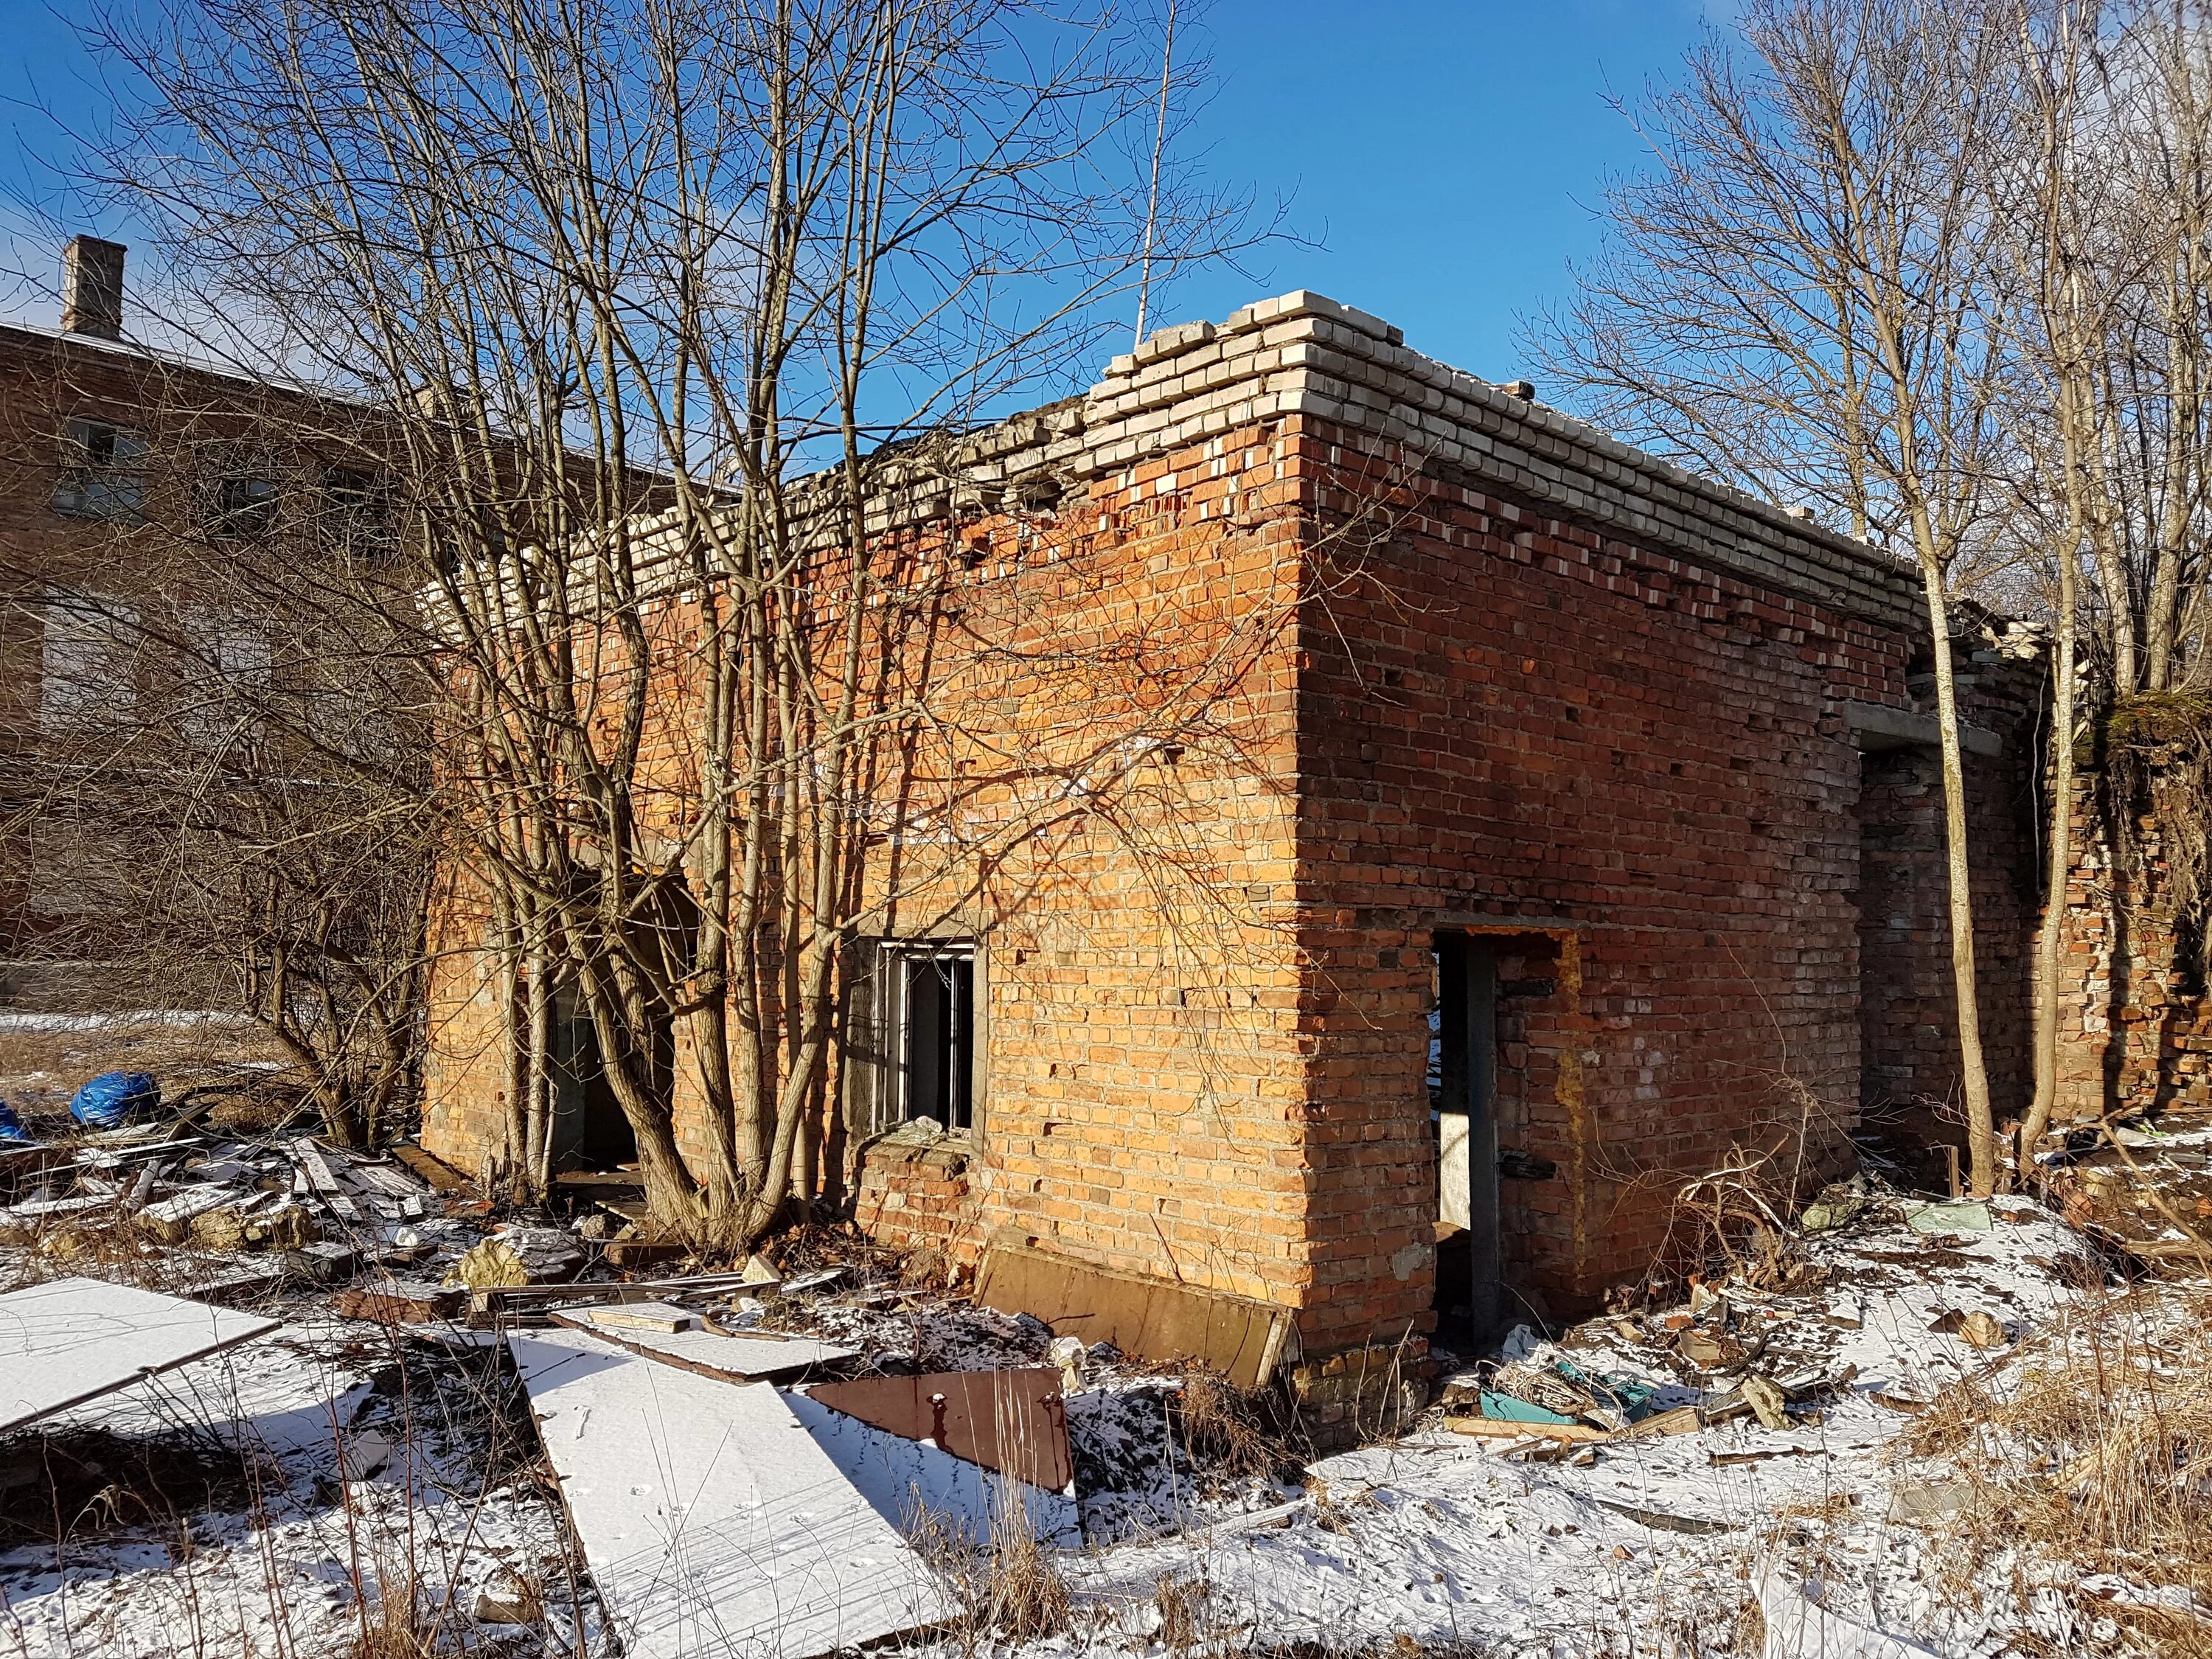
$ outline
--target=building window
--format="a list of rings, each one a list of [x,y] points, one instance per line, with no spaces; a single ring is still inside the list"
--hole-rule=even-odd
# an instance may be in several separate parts
[[[325,542],[334,549],[356,556],[372,556],[390,551],[396,544],[389,479],[366,470],[332,466],[324,471],[320,523]]]
[[[274,526],[279,496],[278,484],[265,466],[228,446],[210,446],[203,451],[200,484],[203,527],[211,535],[228,540],[264,538]]]
[[[80,418],[69,421],[64,431],[60,477],[52,503],[56,511],[72,516],[136,521],[143,499],[146,446],[143,434],[133,428],[99,419]]]
[[[118,731],[135,716],[138,693],[139,617],[136,608],[97,593],[53,592],[41,606],[42,649],[40,714],[41,727],[50,735],[108,728]]]
[[[873,940],[862,943],[850,983],[845,1019],[848,1121],[858,1133],[878,1133],[916,1119],[930,1118],[951,1133],[974,1127],[976,1091],[976,954],[971,941]]]

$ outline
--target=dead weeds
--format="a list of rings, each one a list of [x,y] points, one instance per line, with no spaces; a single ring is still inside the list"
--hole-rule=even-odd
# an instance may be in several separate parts
[[[1296,1432],[1286,1401],[1273,1389],[1240,1390],[1216,1370],[1195,1364],[1184,1370],[1180,1387],[1168,1396],[1168,1413],[1193,1468],[1202,1469],[1216,1484],[1257,1478],[1291,1479],[1298,1475],[1310,1452]]]
[[[955,1591],[961,1602],[962,1614],[950,1632],[963,1653],[973,1654],[1001,1642],[1022,1643],[1048,1638],[1066,1631],[1073,1619],[1074,1600],[1060,1567],[1056,1552],[1041,1541],[1020,1482],[1004,1479],[997,1483],[997,1498],[986,1537],[979,1540],[957,1523],[925,1509],[908,1516],[906,1530],[915,1550]]]
[[[2186,1612],[2105,1598],[2078,1587],[2083,1576],[2105,1573],[2147,1589],[2182,1587],[2202,1605],[2212,1602],[2212,1530],[2203,1521],[2212,1492],[2212,1298],[2197,1297],[2179,1307],[2125,1293],[2087,1299],[2041,1344],[2041,1360],[2000,1391],[1990,1376],[1948,1388],[1899,1437],[1901,1455],[1954,1464],[1972,1492],[1961,1504],[1929,1522],[1931,1532],[1956,1555],[1954,1577],[1962,1590],[1985,1580],[2000,1558],[2025,1546],[2052,1570],[2051,1582],[2073,1598],[2086,1621],[2114,1620],[2156,1655],[2212,1654],[2212,1625]]]

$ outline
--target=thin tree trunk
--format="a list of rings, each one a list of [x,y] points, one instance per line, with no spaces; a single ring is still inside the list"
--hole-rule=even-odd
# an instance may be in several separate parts
[[[543,1203],[550,1189],[555,1081],[551,1074],[556,1016],[555,959],[547,935],[552,921],[548,909],[536,905],[527,929],[527,983],[528,1012],[526,1072],[528,1092],[525,1115],[526,1158],[517,1169],[517,1184],[526,1201]]]
[[[2077,549],[2069,542],[2060,560],[2051,731],[2053,769],[2046,896],[2039,946],[2039,994],[2036,1001],[2035,1094],[2019,1134],[2016,1164],[2023,1177],[2032,1166],[2037,1146],[2051,1120],[2057,1093],[2063,937],[2071,871],[2071,817],[2074,787],[2074,731],[2076,690],[2075,635],[2078,604],[2074,564]]]
[[[1996,1141],[1978,1014],[1974,926],[1965,791],[1947,604],[1941,567],[1923,557],[1922,571],[1929,613],[1938,702],[1937,711],[1944,799],[1951,955],[1960,1043],[1962,1091],[1968,1133],[1972,1188],[1975,1196],[1987,1196],[1996,1189]]]

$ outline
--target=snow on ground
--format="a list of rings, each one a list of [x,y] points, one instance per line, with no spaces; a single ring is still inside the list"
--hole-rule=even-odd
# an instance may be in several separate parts
[[[1894,1445],[1915,1405],[1967,1376],[1999,1393],[2012,1385],[2084,1282],[2083,1239],[2023,1200],[1996,1200],[1989,1231],[1917,1232],[1893,1201],[1805,1244],[1815,1272],[1787,1295],[1723,1286],[1754,1367],[1786,1384],[1828,1379],[1778,1431],[1745,1419],[1680,1435],[1603,1443],[1591,1455],[1545,1462],[1534,1443],[1483,1441],[1437,1427],[1311,1462],[1304,1490],[1258,1479],[1212,1482],[1179,1450],[1170,1401],[1176,1382],[1094,1356],[1086,1388],[1067,1402],[1086,1547],[1059,1557],[1078,1607],[1070,1632],[1022,1649],[1023,1659],[1192,1648],[1599,1656],[1844,1655],[1995,1659],[2029,1631],[2057,1653],[2090,1650],[2067,1597],[2036,1587],[2050,1572],[2023,1559],[2002,1585],[1959,1594],[1925,1526],[1941,1526],[1943,1470],[1901,1464]],[[69,1511],[30,1522],[6,1510],[8,1448],[1,1448],[0,1659],[54,1656],[283,1655],[316,1659],[353,1652],[380,1601],[414,1601],[447,1651],[609,1652],[588,1589],[571,1595],[565,1524],[544,1480],[534,1430],[496,1348],[429,1342],[312,1315],[307,1299],[278,1333],[40,1425],[54,1448],[170,1445],[240,1472],[230,1487],[156,1511],[125,1477],[65,1483]],[[947,1308],[892,1310],[822,1301],[787,1313],[896,1368],[1036,1364],[1044,1343],[1031,1322]],[[1533,1357],[1659,1385],[1658,1405],[1719,1397],[1737,1377],[1691,1364],[1657,1316],[1591,1322]],[[478,1595],[528,1601],[526,1583],[550,1605],[522,1626],[475,1621]],[[2008,1340],[1978,1350],[1953,1328],[1976,1311],[1995,1316]],[[972,1635],[916,1642],[947,1659],[994,1645]],[[1928,1517],[1891,1516],[1934,1492]]]
[[[1831,1279],[1810,1295],[1765,1297],[1732,1287],[1739,1309],[1790,1315],[1766,1356],[1779,1379],[1856,1372],[1814,1419],[1776,1432],[1746,1419],[1679,1436],[1601,1445],[1589,1464],[1532,1462],[1441,1428],[1314,1462],[1306,1501],[1286,1516],[1226,1516],[1180,1537],[1097,1553],[1071,1575],[1091,1617],[1083,1633],[1048,1646],[1158,1645],[1162,1582],[1198,1587],[1206,1628],[1231,1644],[1356,1650],[1405,1644],[1517,1654],[1690,1656],[1708,1653],[1997,1656],[2027,1627],[2070,1651],[2079,1635],[2055,1597],[2025,1610],[2001,1595],[1985,1603],[1948,1600],[1917,1528],[1888,1518],[1899,1474],[1887,1457],[1908,1415],[1874,1398],[1922,1401],[1972,1373],[2000,1388],[2018,1344],[1990,1353],[1928,1328],[1947,1313],[1990,1311],[2017,1338],[2033,1338],[2072,1297],[2062,1263],[2081,1249],[2078,1237],[2023,1201],[1999,1200],[1991,1232],[1935,1241],[1891,1218],[1813,1243]],[[1691,1393],[1651,1343],[1584,1341],[1536,1354],[1669,1385],[1660,1404]],[[1773,1637],[1762,1639],[1745,1613],[1756,1601]]]
[[[515,1420],[498,1372],[417,1348],[394,1349],[383,1334],[334,1322],[292,1325],[229,1353],[194,1364],[41,1423],[32,1440],[58,1462],[82,1443],[180,1446],[238,1475],[223,1504],[153,1514],[141,1492],[95,1493],[74,1513],[10,1516],[12,1535],[40,1534],[0,1552],[0,1656],[163,1659],[180,1655],[337,1655],[350,1651],[389,1597],[396,1608],[413,1592],[421,1624],[441,1623],[450,1648],[509,1644],[529,1653],[563,1651],[550,1633],[473,1622],[479,1591],[513,1600],[520,1577],[544,1582],[550,1618],[596,1635],[596,1612],[563,1605],[567,1548],[559,1512],[532,1475],[528,1423]]]
[[[46,1034],[66,1034],[162,1028],[175,1030],[221,1029],[252,1030],[252,1022],[243,1016],[216,1011],[137,1010],[115,1012],[63,1012],[0,1009],[0,1032],[28,1032]]]

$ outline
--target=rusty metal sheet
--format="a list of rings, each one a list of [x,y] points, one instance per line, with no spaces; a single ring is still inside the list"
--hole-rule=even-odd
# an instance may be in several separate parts
[[[990,1371],[932,1373],[912,1376],[881,1376],[816,1386],[806,1392],[813,1401],[882,1430],[911,1439],[930,1441],[949,1454],[1052,1491],[1065,1491],[1073,1476],[1061,1391],[1062,1374],[1055,1368],[1025,1368]]]
[[[1238,1388],[1257,1388],[1267,1381],[1291,1333],[1291,1315],[1283,1309],[1196,1287],[1115,1273],[1036,1249],[993,1245],[984,1253],[974,1297],[980,1304],[1008,1313],[1027,1313],[1048,1324],[1056,1334],[1076,1336],[1089,1345],[1103,1340],[1133,1358],[1161,1362],[1195,1360],[1218,1370]]]

